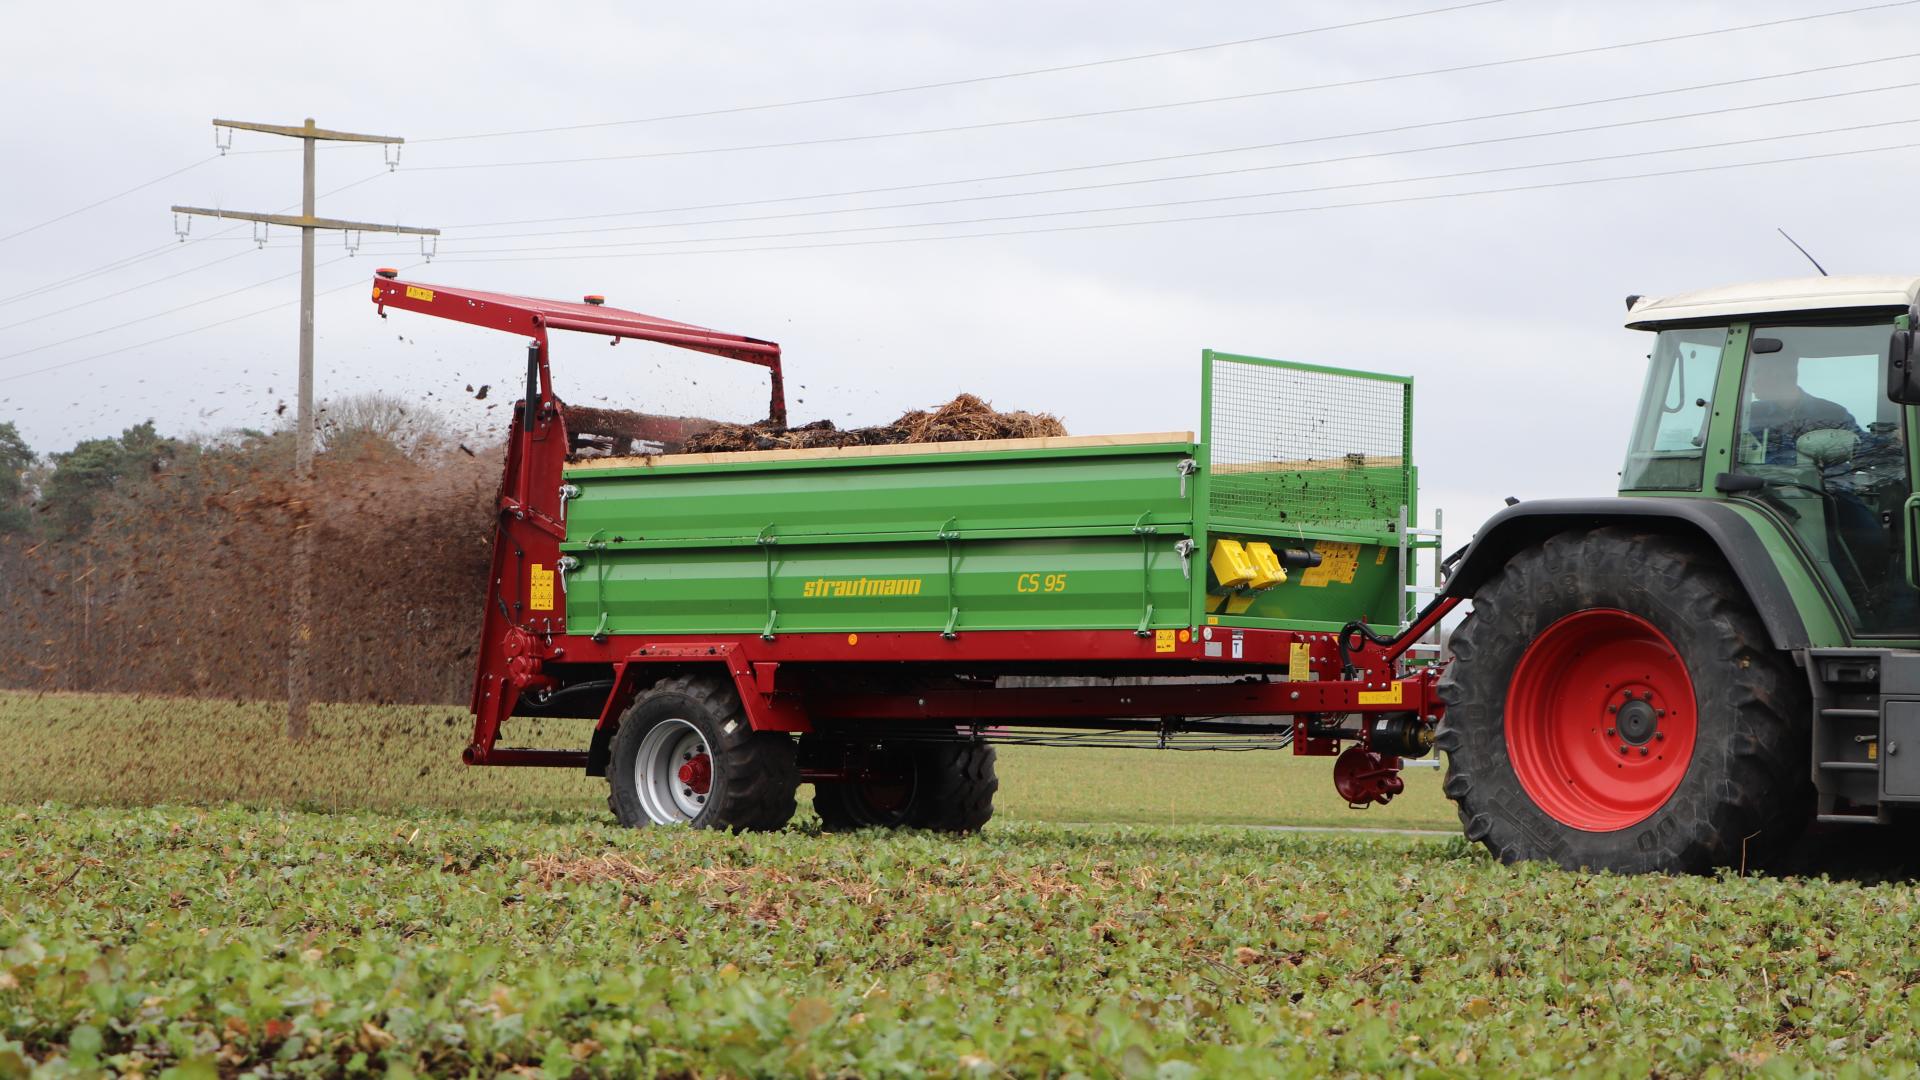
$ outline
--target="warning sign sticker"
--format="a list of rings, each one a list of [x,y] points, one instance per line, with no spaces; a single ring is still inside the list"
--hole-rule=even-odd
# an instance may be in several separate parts
[[[555,605],[554,600],[555,572],[542,564],[534,562],[531,566],[528,595],[528,609],[532,611],[552,611]]]
[[[1320,541],[1312,549],[1322,557],[1320,565],[1306,570],[1298,580],[1301,587],[1325,587],[1331,583],[1349,584],[1353,582],[1358,560],[1359,544],[1348,542]]]

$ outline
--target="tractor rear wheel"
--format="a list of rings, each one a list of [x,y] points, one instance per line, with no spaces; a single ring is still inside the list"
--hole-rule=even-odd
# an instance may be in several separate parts
[[[1438,688],[1447,706],[1436,744],[1449,755],[1445,791],[1454,800],[1469,839],[1483,844],[1503,861],[1534,860],[1620,872],[1696,872],[1748,862],[1789,845],[1811,816],[1809,707],[1804,683],[1786,655],[1775,650],[1744,592],[1719,556],[1671,537],[1613,527],[1559,535],[1516,555],[1475,593],[1473,612],[1452,637],[1453,659]]]
[[[906,742],[875,748],[861,759],[867,775],[859,780],[816,783],[814,805],[825,831],[847,831],[862,828],[914,828],[957,833],[978,831],[992,816],[992,799],[998,787],[995,747],[982,743],[944,742]]]
[[[611,790],[609,803],[621,824],[631,827],[677,824],[734,831],[764,831],[782,828],[795,812],[799,775],[792,737],[778,732],[753,732],[730,679],[705,674],[669,676],[642,694],[624,714],[612,741],[607,774]]]

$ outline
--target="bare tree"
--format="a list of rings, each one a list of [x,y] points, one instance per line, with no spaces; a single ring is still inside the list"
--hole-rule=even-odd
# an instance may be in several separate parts
[[[410,458],[419,459],[448,448],[450,441],[446,419],[436,410],[389,395],[378,393],[362,393],[327,399],[318,407],[318,439],[323,452],[349,454],[380,448],[391,448]]]

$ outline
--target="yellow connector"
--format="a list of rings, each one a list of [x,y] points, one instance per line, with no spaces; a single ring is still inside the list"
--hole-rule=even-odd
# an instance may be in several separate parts
[[[1232,588],[1247,584],[1256,576],[1256,570],[1245,549],[1238,541],[1223,538],[1216,541],[1209,561],[1219,588]]]
[[[1278,557],[1269,544],[1265,542],[1250,542],[1245,545],[1245,550],[1254,568],[1254,576],[1248,584],[1252,589],[1266,589],[1285,582],[1288,576]]]

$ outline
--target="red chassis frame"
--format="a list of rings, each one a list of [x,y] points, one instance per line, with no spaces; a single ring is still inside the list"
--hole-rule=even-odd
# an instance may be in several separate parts
[[[753,728],[807,734],[821,726],[902,724],[924,720],[959,728],[1112,722],[1105,726],[1204,725],[1189,718],[1280,716],[1303,718],[1291,745],[1297,755],[1333,756],[1349,743],[1335,774],[1340,793],[1351,804],[1384,802],[1401,789],[1398,754],[1425,745],[1441,713],[1435,666],[1402,671],[1402,654],[1455,605],[1449,598],[1431,606],[1407,632],[1384,644],[1365,635],[1215,627],[1183,631],[1171,653],[1129,629],[1086,631],[999,631],[845,634],[613,635],[600,638],[566,633],[564,609],[532,618],[528,601],[530,564],[556,565],[564,533],[563,470],[568,456],[567,408],[552,392],[549,331],[566,330],[658,342],[763,366],[771,373],[770,417],[786,420],[778,344],[590,303],[562,302],[400,281],[383,271],[374,281],[372,298],[384,318],[389,307],[521,334],[529,339],[527,393],[514,409],[498,506],[498,524],[472,704],[476,724],[463,760],[476,765],[595,767],[595,750],[498,747],[505,721],[538,697],[587,688],[591,707],[563,715],[596,716],[595,747],[601,749],[619,717],[664,666],[722,666],[733,679]],[[944,673],[1037,668],[1084,674],[1248,676],[1243,681],[1145,685],[1000,688],[987,681],[958,687],[934,677]],[[808,678],[857,664],[929,676],[927,686],[889,693],[863,688],[858,680]],[[1234,659],[1206,655],[1210,635],[1238,637]],[[1288,679],[1294,645],[1307,646],[1309,679]],[[1385,736],[1377,718],[1404,718],[1394,735]],[[596,673],[589,687],[566,676],[583,671]]]

